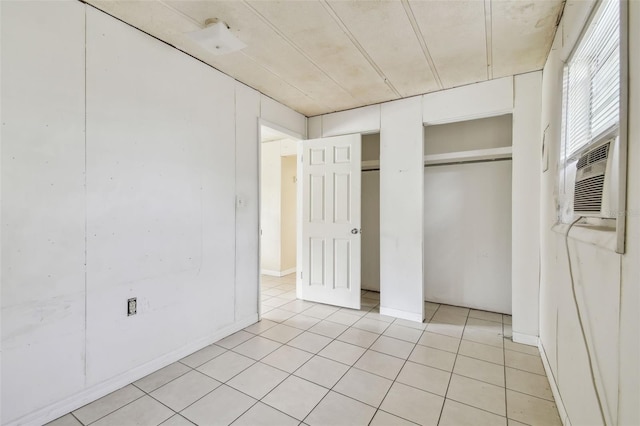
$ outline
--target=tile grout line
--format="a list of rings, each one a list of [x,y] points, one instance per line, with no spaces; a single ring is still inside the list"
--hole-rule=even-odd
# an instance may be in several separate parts
[[[455,357],[454,362],[449,380],[447,384],[447,388],[446,388],[443,402],[438,419],[437,424],[439,424],[442,418],[442,415],[444,411],[444,407],[446,403],[450,385],[454,374],[455,366],[456,365],[459,352],[464,333],[468,319],[468,315],[462,330],[462,334],[460,337],[460,341],[458,345],[458,350]],[[440,307],[439,307],[434,315],[436,314]]]
[[[115,409],[91,422],[85,424],[84,422],[80,421],[80,423],[86,426],[92,425],[106,417],[125,407],[130,405],[136,401],[146,396],[146,392],[145,394],[143,390],[143,395],[142,395]]]
[[[183,411],[214,391],[224,385],[241,393],[255,400],[255,403],[251,405],[232,422],[235,422],[260,402],[289,417],[298,421],[292,416],[261,401],[283,382],[292,376],[309,383],[319,386],[327,391],[317,404],[307,414],[302,421],[306,420],[308,417],[328,395],[332,392],[375,409],[370,423],[379,411],[387,412],[380,408],[382,404],[387,397],[391,388],[396,383],[402,383],[397,381],[398,377],[409,361],[409,359],[419,345],[434,350],[442,351],[452,355],[452,352],[424,344],[419,343],[427,332],[449,338],[457,339],[457,349],[455,356],[454,364],[451,371],[436,367],[427,364],[417,363],[419,365],[445,372],[450,374],[449,381],[440,413],[441,418],[446,401],[451,381],[454,374],[480,382],[496,386],[495,384],[487,382],[453,372],[457,363],[459,357],[466,357],[483,362],[488,362],[495,365],[501,365],[473,356],[460,354],[460,349],[463,341],[469,342],[489,347],[497,348],[497,346],[471,340],[464,338],[464,333],[468,326],[470,319],[496,323],[498,322],[474,317],[471,314],[472,309],[468,309],[463,326],[463,331],[460,337],[443,334],[427,330],[428,325],[442,306],[451,306],[449,305],[438,304],[437,308],[426,322],[425,328],[407,326],[396,322],[396,319],[392,319],[391,322],[383,321],[368,314],[379,314],[379,310],[375,312],[379,305],[379,300],[371,300],[377,304],[371,306],[367,306],[367,310],[360,310],[363,314],[355,314],[346,310],[338,309],[323,318],[312,317],[318,322],[305,329],[287,324],[285,322],[300,315],[316,306],[328,306],[321,304],[314,304],[306,307],[298,312],[292,311],[285,311],[292,316],[279,321],[269,320],[274,324],[259,333],[248,331],[245,329],[241,330],[250,335],[249,339],[228,348],[218,345],[216,341],[212,344],[224,350],[225,351],[193,367],[182,363],[181,360],[175,361],[188,368],[187,371],[177,376],[148,392],[143,390],[133,383],[133,387],[143,392],[143,395],[116,409],[103,416],[91,423],[92,424],[120,410],[147,395],[169,409],[173,414],[162,423],[167,421],[173,416],[179,413],[169,407],[165,404],[155,398],[150,394],[184,376],[190,372],[195,371],[207,377],[212,377],[197,369],[203,365],[219,357],[225,353],[230,352],[249,358],[252,362],[251,364],[224,382],[221,382],[214,378],[212,378],[221,384],[183,409]],[[368,351],[370,351],[403,360],[402,365],[395,376],[380,403],[375,406],[335,390],[336,386],[343,380],[347,373],[353,369],[360,371],[388,380],[389,378],[356,366],[356,365]],[[236,377],[258,363],[271,367],[286,374],[283,380],[280,381],[261,398],[256,398],[246,393],[227,384]],[[336,362],[347,367],[347,369],[334,384],[330,389],[294,374],[315,357],[318,357]],[[287,371],[262,361],[284,346],[290,348],[299,350],[311,356],[305,362],[298,366],[291,372]],[[363,350],[362,354],[351,364],[344,363],[319,354],[328,346],[335,342],[338,342],[356,347]],[[262,356],[258,360],[239,353],[234,350],[248,341],[259,336],[270,341],[278,343],[278,347]],[[392,339],[412,344],[411,350],[406,358],[400,357],[376,350],[371,348],[379,341],[382,336]],[[290,345],[292,341],[301,335],[307,332],[314,335],[328,339],[328,343],[315,352],[308,350],[294,347]],[[278,325],[285,325],[299,332],[293,337],[284,342],[272,339],[261,335]],[[340,340],[341,337],[350,332],[350,330],[374,334],[377,336],[370,345],[353,343],[349,341]],[[420,335],[416,341],[408,340],[402,338],[398,338],[390,334],[385,334],[393,326],[409,329],[420,330]],[[345,327],[346,328],[334,336],[328,336],[311,331],[310,329],[323,322]],[[378,322],[383,328],[378,328],[374,333],[368,329],[355,327],[355,324],[365,319]],[[357,317],[356,321],[348,325],[340,322],[336,322],[328,318],[338,313]],[[509,368],[538,376],[542,375],[526,370],[506,366],[506,361],[502,364],[504,375],[505,403],[505,417],[508,418],[506,411],[507,406],[506,395],[507,391],[506,378],[506,370]],[[503,315],[502,329],[501,329],[503,337],[501,341],[503,358],[506,359],[507,348],[504,342],[505,327]],[[513,390],[514,392],[544,401],[554,401],[543,397]],[[403,384],[408,387],[442,397],[442,396],[430,391],[422,389],[413,385]],[[465,402],[455,401],[461,404],[467,406],[489,413],[496,414],[496,413],[464,403]],[[535,356],[528,353],[516,350],[510,351],[535,358]],[[273,309],[284,310],[279,307],[295,302],[297,299],[292,299],[288,302]],[[78,420],[76,416],[71,412],[72,417]],[[454,313],[453,315],[462,316]],[[396,414],[389,413],[391,416]]]
[[[508,405],[507,390],[507,376],[506,355],[506,349],[504,343],[504,322],[502,327],[503,341],[503,355],[504,365],[503,369],[504,373],[504,390],[505,412],[505,418],[509,419]],[[508,424],[508,420],[507,421]]]
[[[364,355],[368,349],[365,350],[343,374],[333,385],[329,390],[323,397],[313,408],[305,417],[302,421],[304,423],[309,416],[327,396],[332,392],[335,387],[355,365]],[[335,341],[339,337],[351,327],[349,327],[333,339],[330,343],[325,346],[325,348]],[[382,334],[381,333],[372,344],[373,345],[379,339]],[[362,403],[362,402],[354,398],[349,397],[345,395],[344,396],[354,400]],[[340,392],[334,391],[335,392],[342,395]],[[377,409],[374,413],[374,417],[377,411]],[[341,342],[344,343],[346,342]],[[335,361],[338,362],[340,361]],[[367,405],[369,404],[364,404]]]

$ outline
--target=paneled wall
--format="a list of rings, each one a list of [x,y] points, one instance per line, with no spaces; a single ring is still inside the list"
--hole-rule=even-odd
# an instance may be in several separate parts
[[[306,118],[202,63],[79,1],[6,2],[1,3],[2,23],[2,424],[41,424],[135,380],[257,320],[258,303],[258,122],[261,118],[295,133],[305,134]],[[137,315],[126,316],[127,298],[137,297]]]
[[[538,322],[539,256],[539,176],[539,155],[541,144],[540,116],[541,72],[533,72],[445,90],[401,101],[375,105],[309,118],[309,137],[319,137],[353,133],[374,133],[379,131],[381,135],[380,171],[381,227],[381,305],[390,313],[407,318],[416,319],[422,315],[422,306],[417,306],[423,295],[423,246],[422,242],[423,152],[412,144],[422,142],[423,125],[449,123],[513,113],[513,167],[512,186],[512,215],[519,217],[512,225],[512,271],[511,275],[513,326],[514,338],[521,342],[537,344]],[[414,215],[419,213],[419,223]]]
[[[574,228],[568,241],[576,290],[591,351],[597,385],[600,391],[606,418],[609,424],[630,425],[640,424],[640,330],[640,263],[640,119],[640,85],[635,77],[629,78],[627,210],[626,251],[624,255],[616,254],[612,248],[599,244],[592,230],[583,230],[581,240],[575,239],[578,229]],[[602,424],[590,374],[586,350],[581,334],[572,294],[566,241],[566,228],[554,227],[557,221],[558,167],[560,159],[563,67],[577,40],[595,2],[573,2],[566,8],[544,69],[541,129],[545,129],[550,168],[545,172],[539,172],[541,183],[541,215],[540,230],[541,252],[540,289],[540,344],[564,424]],[[629,0],[629,35],[629,76],[637,76],[640,69],[640,3]]]

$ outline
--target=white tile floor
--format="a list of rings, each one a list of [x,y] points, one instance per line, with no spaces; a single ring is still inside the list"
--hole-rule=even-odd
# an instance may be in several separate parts
[[[363,291],[360,312],[296,300],[293,275],[282,278],[263,277],[262,302],[263,320],[51,423],[56,426],[69,425],[202,425],[384,425],[561,425],[537,348],[511,342],[511,316],[426,302],[427,322],[422,324],[381,316],[378,312],[379,294]]]

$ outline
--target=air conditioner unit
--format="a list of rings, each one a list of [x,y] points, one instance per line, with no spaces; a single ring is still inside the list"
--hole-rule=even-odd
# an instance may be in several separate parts
[[[618,193],[617,164],[614,160],[617,155],[617,138],[612,138],[595,146],[580,156],[576,164],[576,172],[573,209],[574,215],[579,216],[605,218],[615,218],[618,205]]]

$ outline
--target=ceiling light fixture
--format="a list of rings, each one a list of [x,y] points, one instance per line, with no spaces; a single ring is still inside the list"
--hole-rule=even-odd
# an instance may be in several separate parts
[[[210,18],[205,21],[205,28],[193,32],[187,33],[187,36],[204,48],[216,55],[226,54],[236,52],[248,46],[232,34],[227,24],[215,18]]]

